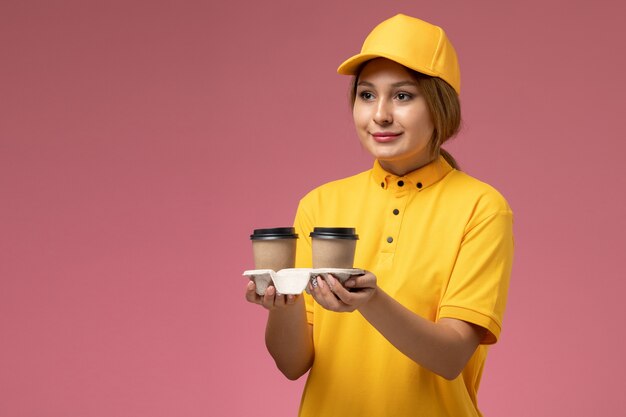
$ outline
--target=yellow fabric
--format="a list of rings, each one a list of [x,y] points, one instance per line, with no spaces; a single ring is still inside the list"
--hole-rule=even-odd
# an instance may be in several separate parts
[[[386,58],[419,72],[425,74],[443,79],[449,84],[460,94],[461,80],[457,54],[453,46],[442,28],[419,19],[402,14],[399,14],[382,22],[373,29],[365,40],[360,53],[348,59],[338,67],[337,72],[344,75],[355,75],[362,63],[378,57]]]
[[[402,178],[386,173],[376,161],[373,169],[345,179],[329,183],[314,190],[301,200],[294,225],[300,237],[296,263],[298,267],[311,267],[310,232],[317,226],[355,227],[359,237],[355,258],[355,267],[373,271],[382,289],[412,311],[432,321],[447,316],[476,324],[490,330],[458,379],[448,381],[414,363],[383,338],[359,313],[337,313],[324,310],[306,294],[307,316],[314,329],[315,359],[304,390],[300,411],[300,417],[357,416],[361,417],[406,416],[479,416],[476,397],[488,346],[499,338],[506,299],[513,254],[512,213],[506,201],[494,188],[450,167],[442,158]]]

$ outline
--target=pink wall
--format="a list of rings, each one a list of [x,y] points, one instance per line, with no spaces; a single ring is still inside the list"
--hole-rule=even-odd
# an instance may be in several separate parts
[[[450,148],[468,172],[496,186],[508,198],[516,214],[517,255],[502,341],[491,350],[479,401],[486,416],[617,416],[626,413],[626,401],[622,392],[626,345],[622,331],[625,312],[621,291],[626,289],[623,262],[625,222],[623,155],[624,66],[624,6],[614,1],[425,2],[350,0],[246,2],[154,1],[1,1],[0,6],[0,416],[294,416],[303,382],[289,382],[279,375],[262,345],[265,312],[244,302],[242,271],[252,266],[248,237],[251,228],[290,224],[299,197],[318,183],[367,169],[372,162],[356,143],[346,102],[347,79],[334,73],[337,64],[357,50],[365,34],[379,21],[400,11],[444,25],[459,51],[463,72],[464,131]]]

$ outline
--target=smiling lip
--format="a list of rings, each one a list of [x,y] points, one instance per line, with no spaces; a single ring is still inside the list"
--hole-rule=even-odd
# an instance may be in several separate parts
[[[387,143],[392,141],[399,137],[402,133],[386,132],[376,132],[378,133],[373,133],[371,134],[375,141],[379,143]]]

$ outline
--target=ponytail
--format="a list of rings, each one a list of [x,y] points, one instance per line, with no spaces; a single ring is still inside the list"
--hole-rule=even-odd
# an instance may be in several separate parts
[[[449,152],[442,148],[440,148],[439,151],[440,154],[446,161],[451,166],[455,169],[460,170],[460,167],[458,163],[455,159]]]

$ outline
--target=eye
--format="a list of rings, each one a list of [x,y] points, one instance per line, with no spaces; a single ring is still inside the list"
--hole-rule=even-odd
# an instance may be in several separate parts
[[[374,97],[374,96],[371,92],[367,91],[363,91],[359,93],[359,97],[364,100],[368,101],[373,99]]]
[[[396,98],[401,101],[406,101],[411,99],[412,97],[412,95],[408,93],[405,92],[401,92],[396,95]]]

